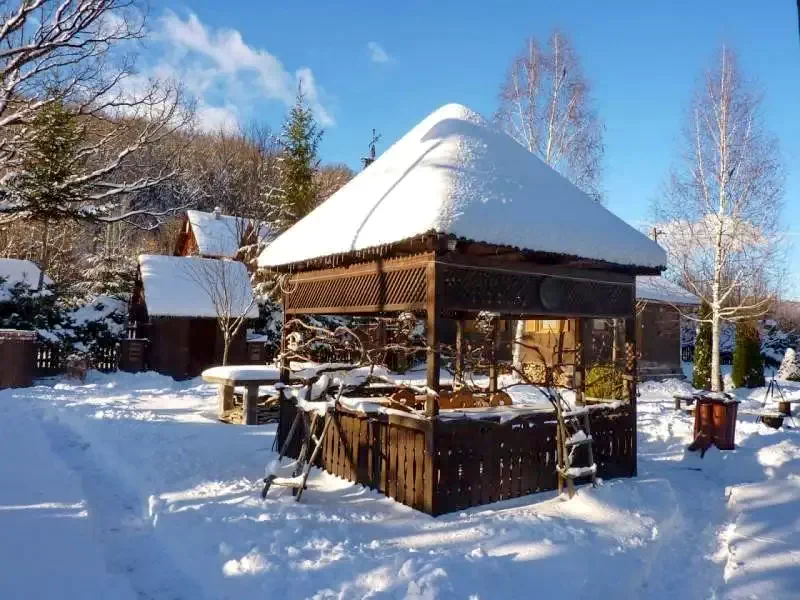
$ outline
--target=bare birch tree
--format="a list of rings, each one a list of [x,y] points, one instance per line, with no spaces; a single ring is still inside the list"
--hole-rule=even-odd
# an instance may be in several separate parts
[[[249,277],[245,265],[238,261],[223,259],[191,258],[185,264],[184,275],[207,295],[213,307],[223,340],[223,365],[228,365],[231,344],[248,320],[257,316],[256,303]]]
[[[534,38],[528,39],[521,54],[514,59],[500,94],[500,106],[495,117],[504,130],[519,143],[596,200],[602,200],[599,185],[603,152],[603,126],[593,107],[589,85],[581,70],[579,59],[566,36],[557,30],[552,32],[544,49]],[[524,320],[516,323],[514,354],[514,366],[520,370],[523,348],[521,344],[525,331]]]
[[[154,162],[143,168],[149,147],[163,142],[190,121],[193,113],[176,83],[148,80],[135,72],[134,55],[130,54],[131,43],[145,37],[145,14],[135,0],[0,0],[0,222],[36,217],[45,211],[47,219],[65,217],[106,222],[123,221],[138,224],[147,216],[151,222],[169,213],[144,207],[123,207],[126,197],[159,184],[176,174],[172,163]],[[72,169],[53,185],[64,189],[60,201],[44,207],[23,193],[9,193],[8,184],[26,172],[37,140],[47,132],[40,131],[43,111],[58,109],[74,116],[75,144],[62,167]]]
[[[775,139],[766,132],[760,110],[760,98],[740,74],[735,55],[727,48],[721,48],[718,63],[705,72],[694,96],[684,133],[684,150],[663,195],[653,208],[662,233],[657,240],[667,249],[670,268],[676,272],[686,287],[709,305],[712,331],[712,356],[711,385],[713,392],[722,390],[720,371],[720,339],[722,322],[756,318],[766,313],[778,289],[783,260],[779,220],[782,205],[783,177]]]

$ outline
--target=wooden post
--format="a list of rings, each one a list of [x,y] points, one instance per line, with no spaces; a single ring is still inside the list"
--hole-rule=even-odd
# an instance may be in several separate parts
[[[258,398],[259,385],[246,385],[243,403],[243,423],[246,425],[253,425],[257,424],[256,409]]]
[[[286,310],[286,304],[285,291],[282,295],[282,324],[280,350],[280,383],[289,384],[290,380],[289,362],[287,357],[286,328],[287,319]]]
[[[635,299],[634,302],[632,315],[625,320],[625,369],[626,395],[631,407],[633,429],[632,440],[632,458],[633,464],[632,475],[637,476],[637,387],[636,383],[637,373],[636,323],[635,314]]]
[[[233,394],[234,390],[233,386],[220,384],[218,387],[218,416],[223,417],[225,413],[232,409],[234,405],[233,398]]]
[[[459,318],[456,323],[456,346],[455,369],[455,382],[463,387],[464,348],[463,333],[465,325],[465,321],[463,318]]]
[[[439,321],[436,284],[436,263],[432,261],[428,263],[426,271],[427,287],[426,328],[427,341],[426,382],[428,388],[437,394],[428,394],[425,405],[426,416],[433,417],[439,414],[438,395],[440,387],[440,361],[439,336]]]
[[[495,317],[492,320],[489,333],[490,337],[490,353],[489,376],[489,393],[495,393],[498,388],[497,348],[498,342],[499,319]]]
[[[437,492],[436,488],[437,484],[436,471],[438,465],[436,464],[435,443],[437,424],[437,420],[433,419],[427,422],[425,432],[425,446],[423,470],[423,512],[436,517],[439,513],[439,508],[437,505]]]
[[[584,319],[579,318],[574,321],[575,352],[574,361],[573,385],[575,389],[576,399],[576,405],[583,405],[585,396],[585,385],[586,375],[583,338]]]

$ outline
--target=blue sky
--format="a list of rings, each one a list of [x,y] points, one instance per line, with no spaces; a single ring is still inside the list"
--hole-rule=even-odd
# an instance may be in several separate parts
[[[490,116],[496,110],[498,90],[509,64],[528,36],[544,38],[554,26],[569,34],[593,87],[596,107],[606,126],[603,188],[609,208],[639,228],[647,223],[650,204],[665,180],[680,144],[680,130],[693,88],[723,42],[738,52],[743,72],[755,81],[764,95],[763,111],[769,128],[778,136],[787,174],[784,219],[790,243],[800,242],[800,51],[795,0],[744,1],[718,0],[655,2],[639,1],[489,2],[473,0],[458,2],[262,2],[195,0],[182,3],[154,1],[150,21],[159,42],[157,53],[147,57],[150,68],[178,74],[199,98],[201,113],[208,127],[257,119],[277,128],[300,79],[326,127],[322,148],[324,162],[343,162],[357,169],[374,126],[383,136],[379,152],[438,106],[455,100]],[[800,267],[787,283],[787,294],[800,298]],[[800,248],[792,248],[793,265],[800,265]]]

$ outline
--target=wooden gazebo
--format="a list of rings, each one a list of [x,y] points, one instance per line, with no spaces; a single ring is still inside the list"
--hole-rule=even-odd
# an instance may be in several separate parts
[[[507,420],[488,413],[442,410],[439,406],[441,351],[439,335],[447,320],[454,320],[460,333],[464,322],[488,311],[502,319],[572,319],[621,318],[633,324],[635,275],[660,273],[666,260],[662,249],[592,200],[513,141],[464,106],[448,105],[430,115],[330,199],[273,242],[259,258],[260,267],[285,274],[283,300],[285,320],[302,315],[387,315],[408,311],[425,318],[427,342],[426,398],[424,415],[366,414],[337,407],[336,426],[328,437],[318,462],[325,470],[374,488],[410,506],[435,515],[556,487],[554,423],[547,411],[528,411]],[[631,476],[636,474],[636,337],[632,326],[625,330],[627,401],[591,410],[595,458],[600,477]],[[581,339],[571,349],[577,403],[584,383]],[[284,437],[294,407],[285,406],[278,438]],[[498,389],[497,365],[489,371],[489,393]],[[455,370],[461,368],[460,334],[456,341]]]

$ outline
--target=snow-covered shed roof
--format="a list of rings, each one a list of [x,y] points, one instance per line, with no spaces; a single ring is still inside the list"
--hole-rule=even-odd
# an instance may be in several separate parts
[[[647,300],[649,301],[683,305],[700,305],[701,301],[698,297],[682,287],[661,276],[636,276],[636,296],[637,300]]]
[[[258,317],[258,309],[254,302],[249,274],[243,262],[195,257],[183,257],[156,255],[139,255],[139,266],[148,315],[156,317],[192,317],[217,318],[217,312],[214,306],[213,297],[222,298],[222,291],[228,290],[231,315],[237,316],[246,310],[249,318]],[[220,290],[216,293],[208,290]]]
[[[666,266],[665,250],[588,196],[478,114],[459,104],[449,104],[433,112],[330,198],[271,243],[258,258],[260,267],[273,267],[397,243],[430,232],[449,234],[458,238],[528,250],[560,254],[648,268],[660,268]]]
[[[217,211],[211,213],[195,210],[187,210],[187,218],[193,232],[198,248],[198,255],[209,257],[216,257],[233,258],[240,247],[242,236],[255,224],[252,220],[236,216],[224,215]],[[264,241],[269,235],[269,229],[262,225],[258,241]]]
[[[8,289],[20,283],[26,284],[32,290],[38,290],[40,281],[41,271],[35,263],[27,260],[7,258],[2,258],[0,261],[0,277],[3,281],[0,285],[0,301],[9,298]],[[42,280],[45,286],[53,285],[52,279],[45,274]]]

